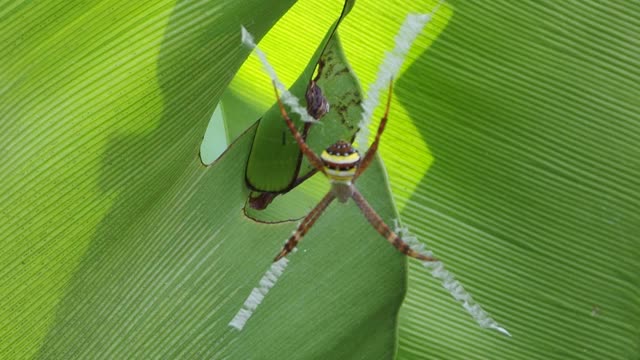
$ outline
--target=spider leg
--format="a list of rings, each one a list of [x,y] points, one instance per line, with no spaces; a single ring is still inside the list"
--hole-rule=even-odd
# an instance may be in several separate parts
[[[361,173],[365,171],[370,164],[376,154],[381,136],[385,129],[386,124],[388,117],[392,95],[393,83],[393,79],[391,79],[389,85],[389,89],[387,101],[384,115],[380,121],[380,122],[375,139],[361,161],[357,169],[353,180],[357,179]]]
[[[307,232],[314,224],[327,207],[335,198],[333,192],[329,191],[308,215],[303,220],[285,244],[279,254],[275,257],[274,262],[279,260],[284,257],[294,249]]]
[[[405,255],[424,261],[438,261],[437,259],[420,253],[414,250],[387,226],[382,219],[369,204],[359,191],[352,185],[352,197],[355,202],[371,225],[397,249]]]
[[[316,168],[320,172],[324,173],[324,164],[320,157],[313,152],[308,146],[305,142],[302,136],[298,131],[292,121],[289,117],[279,96],[277,88],[275,81],[273,83],[276,97],[279,105],[280,111],[287,125],[298,144],[301,151],[308,159],[312,166]]]

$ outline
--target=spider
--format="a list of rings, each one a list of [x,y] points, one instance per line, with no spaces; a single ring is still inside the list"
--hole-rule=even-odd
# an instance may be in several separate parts
[[[371,163],[377,150],[381,136],[384,131],[389,111],[393,86],[393,78],[389,85],[389,91],[384,115],[380,122],[375,139],[362,159],[359,153],[349,142],[342,140],[338,141],[324,150],[320,156],[314,153],[308,146],[288,115],[280,98],[275,81],[274,86],[275,93],[282,116],[304,155],[306,156],[312,166],[327,177],[331,183],[331,189],[302,221],[273,261],[278,261],[292,251],[332,201],[337,198],[339,202],[344,203],[352,198],[371,225],[398,250],[408,256],[424,261],[437,261],[437,259],[420,253],[414,250],[389,228],[353,184],[357,179],[367,168]],[[322,97],[321,93],[314,96]]]

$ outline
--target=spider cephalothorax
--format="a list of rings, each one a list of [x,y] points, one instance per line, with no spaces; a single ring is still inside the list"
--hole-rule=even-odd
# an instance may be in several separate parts
[[[374,142],[362,158],[356,149],[348,142],[341,140],[328,147],[319,156],[311,150],[289,117],[280,99],[274,82],[274,86],[281,113],[290,131],[296,140],[302,152],[307,158],[312,166],[329,178],[331,182],[331,190],[324,196],[320,202],[302,221],[296,230],[286,243],[274,260],[277,261],[292,251],[331,202],[336,198],[341,202],[346,202],[351,198],[355,202],[371,225],[396,248],[405,255],[425,261],[436,261],[431,257],[420,253],[414,250],[387,226],[354,185],[355,181],[372,162],[387,121],[392,90],[392,81],[389,87],[389,94],[384,115],[380,122]]]

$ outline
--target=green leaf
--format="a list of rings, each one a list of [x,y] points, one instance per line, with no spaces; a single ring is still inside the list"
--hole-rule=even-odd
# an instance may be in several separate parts
[[[29,3],[9,10],[3,19],[3,43],[10,44],[0,66],[5,86],[0,104],[3,163],[0,247],[1,272],[0,349],[1,358],[256,358],[392,358],[396,350],[397,311],[406,285],[405,259],[371,228],[355,206],[332,205],[314,228],[286,272],[241,333],[227,326],[296,224],[296,218],[275,224],[258,223],[242,212],[248,193],[243,176],[255,128],[251,128],[213,167],[203,167],[197,154],[207,120],[228,83],[249,52],[240,45],[240,24],[248,24],[257,37],[263,34],[292,3],[272,2],[147,3],[143,6],[113,1],[95,4]],[[386,220],[396,217],[380,163],[375,165],[361,180],[361,190]],[[312,198],[302,206],[311,206],[318,198]]]
[[[401,216],[430,245],[482,304],[514,335],[509,340],[476,328],[451,299],[434,285],[414,263],[410,268],[410,287],[401,316],[399,359],[423,359],[426,353],[445,359],[630,359],[640,357],[640,248],[638,242],[640,231],[640,153],[637,146],[640,132],[640,50],[628,36],[639,32],[638,5],[628,2],[617,4],[590,2],[455,2],[449,23],[437,42],[417,59],[397,83],[397,98],[407,111],[436,161],[427,174],[410,170],[416,159],[392,148],[383,158],[397,160],[396,165],[388,163],[394,193],[408,203]],[[421,179],[413,193],[402,193],[402,178],[390,170],[394,166],[404,169],[401,176]]]
[[[291,265],[241,333],[227,325],[258,281],[296,223],[267,224],[256,222],[243,215],[242,209],[249,192],[242,184],[246,159],[255,132],[254,128],[240,137],[216,164],[206,170],[193,160],[172,186],[117,240],[107,230],[88,250],[58,307],[55,319],[38,354],[46,358],[136,357],[195,358],[227,357],[245,359],[260,354],[265,357],[332,358],[391,358],[395,350],[394,326],[405,283],[399,280],[406,276],[403,257],[382,240],[372,243],[377,234],[366,222],[355,206],[332,206],[311,233],[303,249],[290,256]],[[388,184],[377,181],[382,175],[382,168],[378,165],[363,182],[363,188],[368,194],[385,192]],[[388,195],[375,203],[387,218],[394,217]],[[358,261],[346,256],[333,256],[337,251],[368,256]],[[331,224],[347,230],[337,237]]]
[[[639,192],[640,154],[637,149],[640,127],[639,48],[632,34],[638,33],[638,7],[630,2],[613,5],[590,1],[582,3],[517,3],[505,2],[452,2],[445,5],[409,56],[410,63],[397,83],[389,123],[380,150],[389,174],[391,187],[403,221],[435,252],[482,305],[514,335],[511,339],[478,327],[452,297],[415,262],[409,262],[409,289],[400,318],[398,359],[563,359],[638,358],[640,354],[640,311]],[[384,50],[392,48],[392,36],[408,12],[427,11],[434,3],[417,5],[360,0],[340,29],[343,47],[365,90],[374,78]],[[275,27],[282,39],[303,38],[292,20],[286,30]],[[280,70],[277,48],[264,47]],[[254,102],[266,108],[271,102],[256,98]],[[302,65],[283,69],[294,74]]]

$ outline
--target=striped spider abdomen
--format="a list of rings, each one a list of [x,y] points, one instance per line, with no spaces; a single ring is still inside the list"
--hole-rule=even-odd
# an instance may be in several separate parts
[[[341,140],[326,148],[323,152],[320,157],[323,163],[326,176],[333,182],[338,182],[351,183],[356,173],[357,168],[360,162],[360,156],[358,151],[348,142]]]

